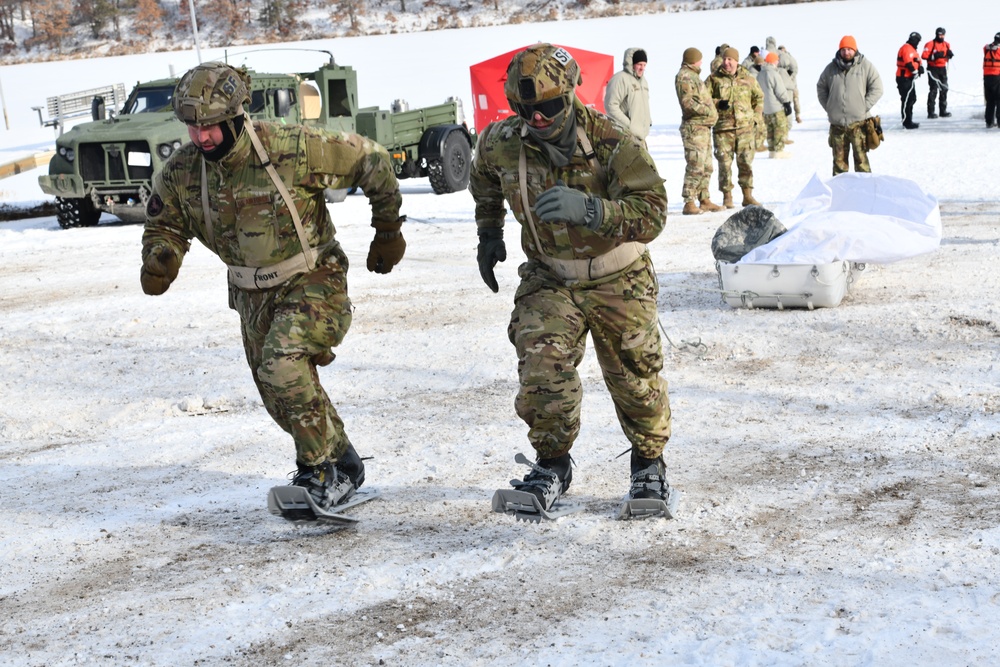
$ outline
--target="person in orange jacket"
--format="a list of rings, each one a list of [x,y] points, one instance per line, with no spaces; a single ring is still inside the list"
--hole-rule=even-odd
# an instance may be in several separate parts
[[[916,100],[916,94],[915,81],[925,70],[916,48],[920,44],[921,36],[918,32],[911,32],[906,42],[899,50],[897,56],[896,84],[901,100],[901,113],[904,129],[917,129],[920,124],[913,122],[913,107]]]
[[[929,78],[929,89],[927,105],[928,117],[932,119],[940,117],[946,118],[952,115],[947,109],[947,99],[948,85],[947,66],[954,54],[945,38],[946,30],[942,27],[938,27],[935,32],[935,38],[925,44],[921,57],[927,61],[927,71]],[[935,114],[935,98],[939,95],[939,114]]]
[[[1000,127],[1000,32],[996,32],[993,42],[984,46],[983,78],[984,84],[984,95],[986,102],[985,120],[987,128]]]

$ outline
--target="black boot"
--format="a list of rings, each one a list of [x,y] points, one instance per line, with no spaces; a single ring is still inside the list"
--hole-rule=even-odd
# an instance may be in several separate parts
[[[305,488],[317,505],[323,509],[330,509],[342,503],[355,493],[356,487],[348,475],[338,469],[334,462],[328,460],[316,465],[307,465],[297,461],[298,469],[291,482],[292,485]]]
[[[535,463],[531,464],[532,470],[519,482],[512,480],[511,483],[517,490],[531,493],[537,497],[543,510],[548,511],[556,501],[568,488],[572,480],[572,461],[569,453],[557,457],[545,459],[537,459]]]
[[[662,455],[654,459],[642,457],[633,448],[631,456],[631,486],[629,494],[630,499],[644,499],[667,500],[670,488],[665,478],[665,465]]]

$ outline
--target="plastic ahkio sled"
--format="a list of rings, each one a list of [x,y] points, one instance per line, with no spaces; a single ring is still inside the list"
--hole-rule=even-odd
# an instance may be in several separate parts
[[[718,261],[716,265],[724,302],[735,308],[806,308],[835,307],[839,305],[858,273],[865,270],[865,265],[842,261],[818,264],[734,264]]]

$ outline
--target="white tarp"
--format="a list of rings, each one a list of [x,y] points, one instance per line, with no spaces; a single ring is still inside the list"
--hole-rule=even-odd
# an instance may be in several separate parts
[[[794,200],[771,209],[788,231],[770,242],[753,250],[737,262],[749,264],[821,264],[843,260],[861,263],[886,264],[933,251],[939,247],[941,236],[940,210],[936,198],[923,192],[915,182],[897,177],[860,173],[843,173],[825,181],[815,175]]]

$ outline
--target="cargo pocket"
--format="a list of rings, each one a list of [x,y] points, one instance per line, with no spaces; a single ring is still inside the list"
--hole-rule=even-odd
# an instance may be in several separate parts
[[[621,360],[625,369],[640,377],[650,377],[660,372],[663,366],[663,361],[660,338],[656,319],[647,324],[623,333],[621,339]]]

